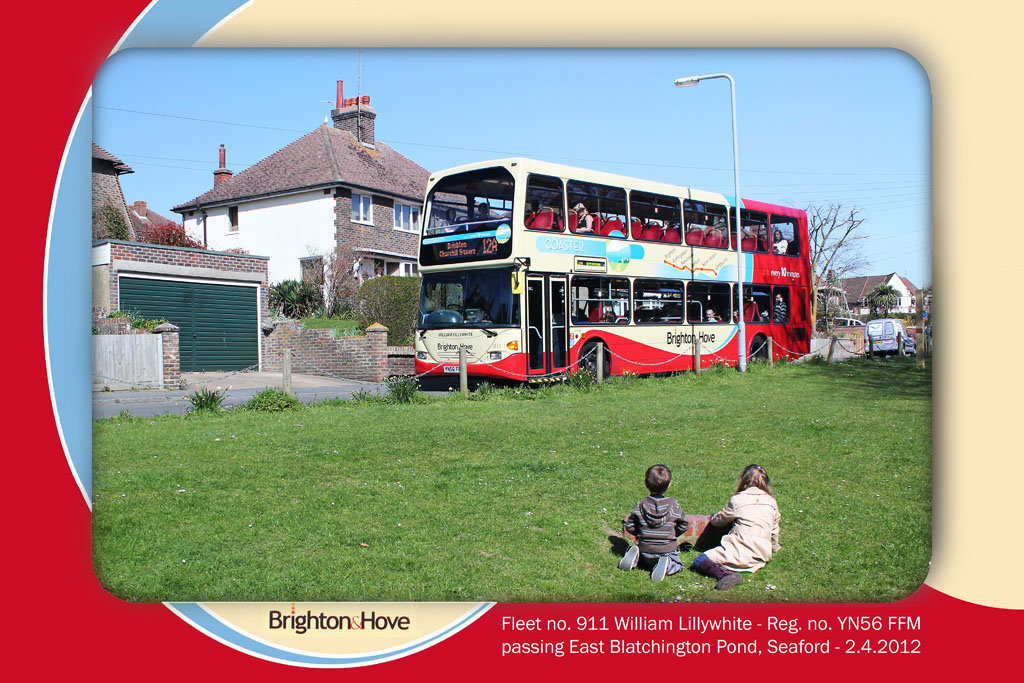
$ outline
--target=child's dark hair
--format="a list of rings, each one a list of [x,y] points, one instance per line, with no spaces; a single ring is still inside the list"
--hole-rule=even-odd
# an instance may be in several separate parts
[[[652,494],[661,494],[665,492],[670,484],[672,475],[670,469],[664,465],[659,464],[649,467],[645,474],[645,485]]]
[[[762,466],[755,464],[751,464],[746,467],[741,474],[736,492],[738,493],[749,488],[756,487],[771,495],[769,478]]]

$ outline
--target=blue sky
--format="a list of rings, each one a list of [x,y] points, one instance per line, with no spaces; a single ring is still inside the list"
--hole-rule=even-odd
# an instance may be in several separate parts
[[[501,156],[520,155],[732,194],[732,139],[728,84],[723,79],[675,89],[675,77],[730,72],[737,82],[741,192],[744,197],[805,208],[810,204],[835,202],[858,207],[865,218],[861,247],[867,263],[860,274],[901,273],[920,286],[931,282],[930,164],[931,100],[927,75],[911,57],[894,50],[787,50],[363,49],[360,85],[358,50],[135,49],[119,53],[104,65],[93,84],[94,141],[129,164],[136,172],[121,177],[127,201],[145,200],[154,211],[179,220],[169,209],[211,188],[220,143],[227,147],[228,167],[237,173],[320,125],[333,106],[337,79],[344,80],[346,98],[367,93],[377,114],[375,135],[430,171]]]

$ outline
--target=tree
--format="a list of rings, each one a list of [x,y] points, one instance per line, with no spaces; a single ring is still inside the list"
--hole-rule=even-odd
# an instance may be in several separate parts
[[[124,214],[113,203],[105,203],[94,218],[93,233],[94,240],[109,239],[127,241],[132,239],[132,235]]]
[[[859,215],[859,210],[856,206],[846,209],[839,202],[807,207],[812,296],[812,320],[818,320],[819,291],[824,281],[836,286],[841,277],[862,267],[865,262],[859,250],[858,241],[867,237],[858,233],[864,220]]]
[[[867,303],[868,303],[873,315],[880,313],[883,318],[889,317],[890,311],[898,305],[900,297],[898,291],[891,285],[884,283],[879,283],[867,296]]]
[[[145,242],[158,245],[192,248],[197,249],[206,249],[206,245],[194,239],[187,234],[184,227],[171,222],[166,222],[153,227],[146,234]]]

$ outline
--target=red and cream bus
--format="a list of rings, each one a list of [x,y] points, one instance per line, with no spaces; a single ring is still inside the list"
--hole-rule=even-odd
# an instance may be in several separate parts
[[[583,368],[596,371],[596,342],[604,342],[606,374],[675,372],[694,369],[695,338],[699,340],[702,366],[738,363],[738,322],[743,316],[750,358],[766,357],[770,336],[776,358],[795,358],[808,352],[811,335],[807,225],[805,211],[744,199],[741,203],[741,248],[736,250],[732,196],[521,158],[467,164],[430,175],[421,228],[419,265],[423,280],[415,345],[417,373],[457,374],[460,345],[465,347],[471,377],[540,382]],[[736,310],[738,258],[744,258],[743,311]]]

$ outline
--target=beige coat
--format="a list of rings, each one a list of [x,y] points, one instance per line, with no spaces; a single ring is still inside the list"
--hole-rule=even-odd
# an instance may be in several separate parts
[[[731,571],[742,572],[754,572],[764,566],[780,548],[779,535],[781,517],[777,503],[773,497],[755,486],[733,495],[724,509],[713,515],[710,521],[714,526],[725,526],[732,524],[730,531],[722,538],[721,545],[706,552],[707,557],[713,562],[721,564]]]

